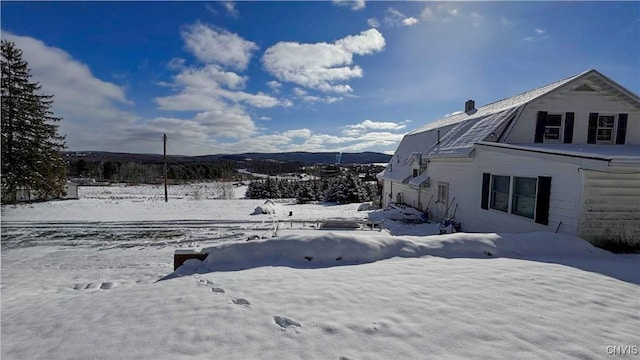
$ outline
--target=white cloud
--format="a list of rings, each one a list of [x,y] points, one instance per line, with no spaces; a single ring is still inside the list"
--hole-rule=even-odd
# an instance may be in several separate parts
[[[420,21],[416,18],[407,16],[399,11],[391,7],[385,10],[385,14],[381,21],[376,18],[369,18],[367,21],[368,25],[374,28],[381,27],[382,24],[389,27],[400,26],[411,26],[416,24]]]
[[[255,43],[248,41],[233,33],[197,22],[194,24],[186,27],[182,32],[182,36],[186,44],[186,48],[200,61],[208,64],[212,63],[241,70],[246,69],[253,52],[259,48]]]
[[[409,17],[402,20],[403,25],[407,26],[411,26],[417,24],[419,20],[413,17]]]
[[[270,121],[271,119],[271,117],[263,116],[262,115],[259,119],[259,120],[266,121]]]
[[[182,110],[205,111],[218,110],[237,103],[243,103],[250,106],[262,108],[268,108],[282,105],[278,99],[263,93],[251,94],[240,90],[244,88],[247,78],[232,72],[223,71],[216,65],[207,65],[201,68],[187,68],[174,76],[172,86],[181,91],[176,95],[155,98],[162,110]]]
[[[362,69],[358,66],[352,66],[354,54],[365,55],[380,51],[385,47],[385,39],[377,29],[371,29],[354,36],[348,36],[331,44],[325,42],[310,44],[304,44],[293,42],[280,42],[266,50],[262,60],[265,69],[281,81],[289,82],[305,87],[327,92],[346,93],[352,92],[352,88],[348,84],[340,84],[356,77],[362,77]]]
[[[376,28],[380,27],[380,23],[377,18],[369,18],[367,21],[367,23],[370,27],[375,28]]]
[[[233,17],[238,17],[239,15],[239,13],[235,7],[236,3],[232,1],[223,1],[222,4],[226,10],[229,15]]]
[[[267,86],[274,90],[279,90],[282,86],[283,85],[279,82],[274,80],[272,81],[267,82]]]
[[[305,96],[307,93],[308,92],[298,87],[294,87],[293,90],[294,95],[300,97]]]
[[[32,75],[32,81],[38,81],[42,86],[42,93],[54,95],[52,109],[56,115],[63,118],[59,126],[59,133],[67,136],[67,145],[72,146],[81,142],[86,145],[91,145],[95,149],[101,145],[97,142],[104,138],[104,133],[118,138],[122,130],[137,119],[136,115],[120,108],[134,104],[126,96],[123,89],[115,84],[99,79],[93,75],[89,67],[75,59],[68,53],[60,49],[49,46],[37,39],[26,36],[21,36],[2,30],[2,38],[15,43],[17,47],[23,51],[23,59],[27,61]]]
[[[358,124],[345,126],[343,132],[346,135],[351,136],[355,136],[360,135],[370,130],[390,130],[397,131],[406,128],[406,122],[397,123],[393,122],[378,122],[370,120],[365,120]]]
[[[175,70],[180,70],[185,68],[185,66],[186,60],[182,58],[174,58],[170,60],[168,64],[167,64],[170,69]]]
[[[290,138],[309,138],[311,135],[311,131],[308,129],[298,129],[296,130],[289,130],[284,132],[283,135]]]
[[[429,5],[425,6],[425,7],[421,13],[421,18],[426,21],[431,21],[436,20],[440,21],[447,22],[457,17],[461,14],[458,8],[454,7],[453,3],[445,3],[435,6]]]
[[[550,36],[548,36],[546,31],[542,29],[537,28],[533,30],[533,33],[535,34],[528,36],[523,39],[528,42],[538,42],[546,39]]]
[[[332,0],[333,4],[340,6],[348,6],[353,10],[361,10],[365,8],[366,6],[365,0]]]

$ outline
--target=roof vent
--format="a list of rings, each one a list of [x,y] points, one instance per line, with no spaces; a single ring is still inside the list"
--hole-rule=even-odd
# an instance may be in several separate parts
[[[475,109],[475,104],[474,100],[467,100],[465,103],[465,113],[468,113]]]

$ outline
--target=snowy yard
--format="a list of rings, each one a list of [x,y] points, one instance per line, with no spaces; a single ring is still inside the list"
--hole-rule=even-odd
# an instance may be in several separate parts
[[[276,214],[251,215],[264,200],[193,200],[188,187],[171,187],[170,202],[164,203],[162,187],[143,186],[135,187],[81,187],[79,200],[2,207],[1,302],[1,359],[249,359],[571,359],[638,358],[640,342],[640,255],[612,255],[576,238],[547,233],[521,234],[463,234],[418,236],[437,233],[437,226],[398,221],[403,215],[389,210],[357,211],[359,204],[337,205],[276,203]],[[311,227],[320,219],[384,221],[385,230],[319,230]],[[191,260],[173,273],[173,251],[179,248],[200,248],[213,254],[203,262]],[[277,237],[271,237],[278,221]]]

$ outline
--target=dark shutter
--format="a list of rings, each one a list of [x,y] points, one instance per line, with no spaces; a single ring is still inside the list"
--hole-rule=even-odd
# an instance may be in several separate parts
[[[539,110],[536,125],[534,141],[536,143],[542,143],[544,139],[544,133],[546,125],[547,113],[548,112],[540,111]]]
[[[589,115],[588,132],[588,136],[587,143],[591,144],[595,144],[596,142],[597,127],[598,119],[598,113],[590,113]]]
[[[574,113],[572,112],[567,112],[565,115],[565,124],[563,140],[564,143],[572,143],[573,136],[574,122]]]
[[[488,173],[483,173],[482,187],[482,191],[481,208],[484,209],[488,209],[489,200],[490,186],[490,174]]]
[[[625,142],[626,135],[627,121],[628,114],[619,114],[618,119],[618,125],[616,139],[616,144],[624,144]]]
[[[538,189],[536,201],[535,222],[541,224],[548,225],[549,221],[550,190],[551,184],[551,177],[538,177]]]

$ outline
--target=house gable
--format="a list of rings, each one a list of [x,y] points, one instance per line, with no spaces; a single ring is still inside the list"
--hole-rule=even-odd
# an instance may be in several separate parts
[[[640,144],[640,98],[598,72],[592,70],[573,79],[562,86],[554,89],[526,104],[521,114],[507,132],[502,142],[511,143],[547,143],[592,144]]]

